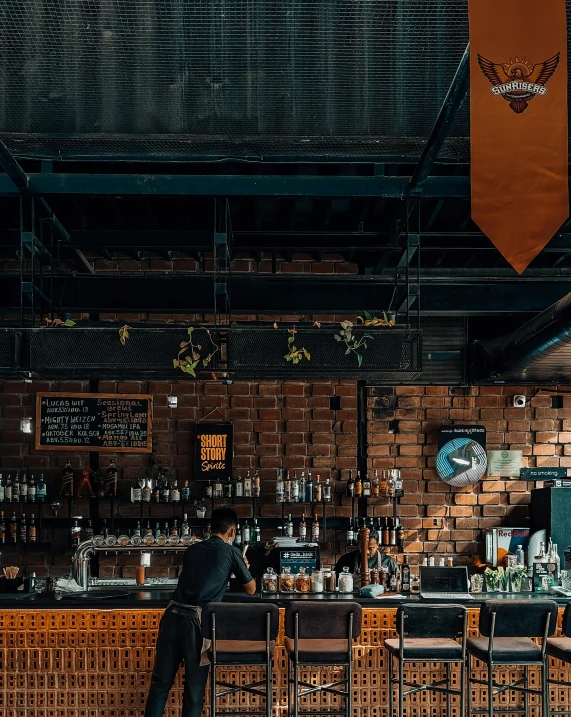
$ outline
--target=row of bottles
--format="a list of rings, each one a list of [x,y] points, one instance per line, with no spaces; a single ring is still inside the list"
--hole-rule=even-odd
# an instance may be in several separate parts
[[[43,474],[42,474],[37,482],[32,474],[20,476],[17,471],[13,479],[10,474],[4,478],[0,473],[0,502],[17,503],[25,503],[46,502],[47,489]]]
[[[226,480],[219,478],[213,482],[209,481],[205,488],[205,496],[208,498],[258,498],[261,494],[261,480],[258,472],[256,469],[251,477],[249,470],[243,478],[240,474],[233,480],[229,475]]]
[[[368,525],[366,519],[349,519],[349,525],[347,529],[346,540],[348,546],[353,546],[357,545],[359,532],[362,527],[368,527],[372,537],[377,536],[379,547],[387,547],[402,546],[404,541],[404,527],[401,523],[399,517],[393,517],[379,518],[369,518]]]
[[[375,470],[372,479],[368,475],[361,477],[360,471],[357,471],[356,478],[353,477],[353,471],[350,470],[346,488],[346,496],[351,498],[384,497],[394,498],[402,496],[403,492],[403,484],[400,470],[396,469],[379,471]]]
[[[38,538],[38,532],[34,514],[28,517],[24,513],[17,517],[15,511],[9,521],[5,521],[4,512],[0,511],[0,544],[31,543],[37,542]]]
[[[280,468],[276,485],[276,503],[318,503],[323,502],[330,503],[332,500],[332,491],[329,477],[322,485],[320,474],[317,475],[314,482],[311,471],[309,471],[306,478],[304,470],[298,479],[295,469],[292,476],[289,470],[285,472]]]
[[[132,502],[155,503],[178,503],[182,502],[187,503],[191,501],[191,492],[187,481],[185,481],[184,486],[180,488],[175,478],[169,475],[167,469],[161,469],[157,477],[149,476],[143,477],[138,479],[137,487],[132,489]]]
[[[308,538],[308,526],[305,514],[303,514],[298,529],[298,542],[306,542]],[[321,530],[317,514],[315,514],[310,528],[311,542],[319,542],[320,538],[320,530]],[[294,538],[294,525],[291,514],[288,514],[287,520],[283,529],[285,537]]]

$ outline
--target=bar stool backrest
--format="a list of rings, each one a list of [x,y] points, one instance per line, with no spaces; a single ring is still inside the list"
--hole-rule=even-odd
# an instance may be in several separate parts
[[[410,604],[399,607],[396,621],[397,633],[403,637],[409,639],[436,638],[451,638],[464,637],[466,628],[467,612],[465,607],[461,605],[422,605]]]
[[[571,637],[571,603],[568,603],[565,609],[562,622],[562,633],[567,637]]]
[[[556,629],[558,610],[557,604],[551,600],[503,600],[495,601],[491,600],[483,603],[480,610],[479,629],[481,634],[489,638],[492,630],[492,615],[495,614],[494,637],[541,637],[553,635]],[[549,615],[549,625],[546,636],[546,621]]]
[[[203,608],[202,617],[202,633],[205,638],[211,639],[212,617],[215,616],[216,640],[259,641],[265,641],[267,633],[267,614],[270,618],[270,632],[269,637],[270,641],[276,640],[279,628],[279,609],[276,605],[269,603],[209,603]]]
[[[362,617],[362,609],[359,604],[351,602],[334,603],[328,602],[317,602],[295,601],[286,605],[285,618],[285,636],[294,639],[295,635],[295,616],[298,615],[298,621],[299,639],[319,639],[323,640],[330,639],[347,639],[349,634],[350,615],[353,616],[351,630],[353,639],[359,637],[361,629]]]

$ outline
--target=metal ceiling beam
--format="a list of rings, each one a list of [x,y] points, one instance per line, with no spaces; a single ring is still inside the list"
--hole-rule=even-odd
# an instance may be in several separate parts
[[[160,175],[52,173],[52,174],[30,174],[30,190],[31,194],[48,195],[58,194],[73,195],[87,194],[100,196],[157,195],[295,197],[363,197],[401,199],[409,194],[409,177],[391,176],[304,176],[280,175],[263,176],[251,175]],[[470,198],[469,176],[441,176],[428,178],[424,183],[423,196],[430,198]],[[0,175],[0,195],[13,196],[19,193],[8,175]]]
[[[233,312],[253,314],[304,313],[334,314],[384,310],[389,304],[394,286],[392,277],[273,275],[233,274],[228,282]],[[148,313],[196,313],[211,312],[213,308],[212,274],[196,274],[188,275],[174,274],[165,276],[97,275],[56,276],[54,283],[54,296],[61,297],[60,310],[95,313],[115,311],[119,305],[122,311]],[[454,316],[503,314],[540,311],[566,294],[569,289],[569,276],[486,276],[474,271],[468,276],[425,274],[421,277],[422,293],[421,307],[423,315],[449,315]],[[4,276],[0,286],[0,311],[7,313],[19,304],[19,276]]]

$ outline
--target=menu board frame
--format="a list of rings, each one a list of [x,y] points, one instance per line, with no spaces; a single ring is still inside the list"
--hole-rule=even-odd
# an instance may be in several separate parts
[[[35,449],[39,451],[83,451],[114,453],[152,453],[153,447],[152,430],[153,396],[149,394],[87,393],[45,392],[37,392],[36,397],[36,416]],[[98,446],[87,443],[83,444],[64,445],[54,444],[46,445],[41,443],[41,402],[43,398],[100,399],[118,399],[135,400],[142,399],[148,401],[147,422],[147,447]]]

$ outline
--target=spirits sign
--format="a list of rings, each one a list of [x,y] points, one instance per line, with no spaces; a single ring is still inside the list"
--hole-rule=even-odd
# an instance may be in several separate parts
[[[233,457],[233,426],[230,422],[223,424],[197,424],[196,428],[194,446],[194,479],[198,481],[225,479],[232,475]]]

